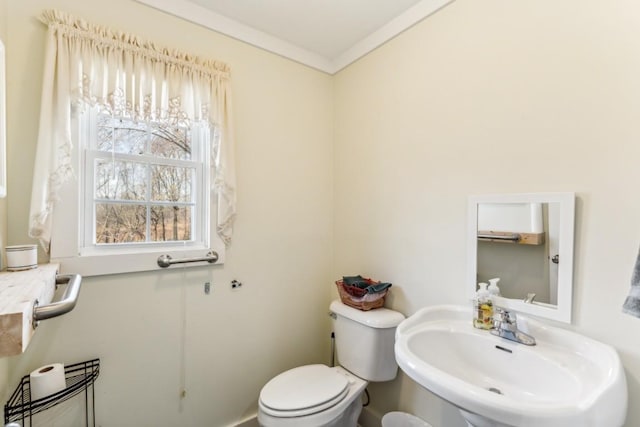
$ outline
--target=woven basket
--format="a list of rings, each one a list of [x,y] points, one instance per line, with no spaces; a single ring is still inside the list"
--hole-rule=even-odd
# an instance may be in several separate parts
[[[367,311],[373,309],[383,307],[385,302],[385,298],[389,290],[389,288],[379,293],[368,294],[365,290],[358,287],[345,284],[343,280],[339,280],[335,282],[341,299],[344,304],[363,311]],[[375,284],[380,283],[369,279],[364,279],[371,284]]]

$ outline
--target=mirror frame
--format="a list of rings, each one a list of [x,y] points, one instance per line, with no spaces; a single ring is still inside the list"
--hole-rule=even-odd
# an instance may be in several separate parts
[[[507,194],[494,194],[469,196],[468,215],[468,247],[467,288],[470,299],[475,297],[477,286],[477,231],[478,204],[483,203],[560,203],[559,244],[559,256],[562,261],[558,267],[558,292],[557,305],[553,305],[539,302],[527,303],[521,300],[499,297],[495,298],[495,305],[507,309],[565,323],[571,323],[572,315],[574,234],[575,220],[575,192],[563,192],[561,193],[529,193]]]

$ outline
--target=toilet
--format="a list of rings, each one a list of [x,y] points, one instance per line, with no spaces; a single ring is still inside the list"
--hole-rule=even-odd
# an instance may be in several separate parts
[[[334,323],[335,341],[339,366],[334,367],[318,364],[297,367],[284,372],[271,379],[261,390],[259,399],[258,422],[262,427],[355,427],[362,408],[361,396],[369,381],[378,382],[388,381],[396,378],[398,366],[395,361],[394,348],[396,326],[405,318],[401,313],[385,308],[363,311],[348,306],[337,300],[331,303],[330,310],[335,319]]]

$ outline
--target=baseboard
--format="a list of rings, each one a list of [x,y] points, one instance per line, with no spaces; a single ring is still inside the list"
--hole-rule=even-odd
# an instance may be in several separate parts
[[[257,419],[257,415],[253,415],[238,423],[233,425],[233,427],[259,427],[259,424]]]
[[[381,423],[382,415],[373,410],[368,407],[364,407],[359,417],[358,422],[361,427],[381,427]]]

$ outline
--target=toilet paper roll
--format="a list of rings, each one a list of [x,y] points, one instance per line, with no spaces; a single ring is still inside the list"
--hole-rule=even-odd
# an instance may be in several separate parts
[[[64,365],[60,363],[53,363],[55,364],[46,365],[39,368],[30,373],[30,383],[31,401],[37,400],[60,391],[66,388]]]

